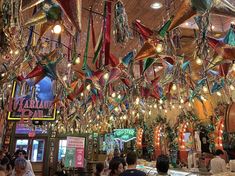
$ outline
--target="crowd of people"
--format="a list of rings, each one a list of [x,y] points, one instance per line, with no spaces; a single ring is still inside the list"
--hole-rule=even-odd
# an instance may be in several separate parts
[[[27,152],[23,150],[17,150],[12,157],[9,153],[2,151],[4,150],[0,150],[0,176],[35,176],[34,172],[33,171],[31,162],[27,159]]]
[[[125,158],[120,156],[120,153],[118,149],[114,149],[114,157],[112,158],[110,154],[108,156],[104,163],[98,163],[96,166],[96,172],[95,170],[94,176],[146,176],[146,173],[137,169],[137,162],[138,160],[136,152],[133,151],[129,152]],[[158,172],[158,175],[168,175],[169,164],[169,160],[168,156],[164,155],[160,155],[157,159],[156,164],[156,168]]]
[[[133,151],[128,153],[126,157],[124,157],[120,156],[120,153],[118,149],[115,149],[113,158],[109,153],[104,163],[98,163],[96,166],[96,171],[93,176],[146,176],[146,173],[137,169],[137,154]],[[224,159],[223,158],[224,152],[219,149],[215,151],[215,156],[214,158],[210,160],[209,169],[208,171],[212,174],[217,174],[229,171],[226,167],[226,163]],[[168,171],[170,162],[168,156],[166,155],[160,155],[157,157],[156,164],[156,169],[159,176],[164,175],[168,175]],[[188,166],[190,165],[189,159],[188,161]],[[194,164],[192,163],[191,163],[192,166]]]

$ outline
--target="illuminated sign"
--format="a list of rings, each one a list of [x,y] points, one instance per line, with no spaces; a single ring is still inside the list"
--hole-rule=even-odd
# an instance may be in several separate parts
[[[55,120],[56,114],[56,105],[53,103],[54,99],[52,83],[52,80],[48,77],[44,77],[39,83],[34,86],[32,85],[34,84],[29,81],[31,80],[27,81],[28,90],[24,89],[21,87],[15,82],[14,81],[12,91],[11,98],[9,99],[8,108],[8,120],[15,120],[28,119],[40,121],[42,120],[45,121],[50,121]]]
[[[121,140],[125,142],[127,142],[136,138],[136,130],[134,129],[115,129],[114,132],[114,138],[117,139]]]

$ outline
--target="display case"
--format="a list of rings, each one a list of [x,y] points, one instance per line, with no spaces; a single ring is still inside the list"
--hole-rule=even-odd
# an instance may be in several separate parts
[[[147,166],[139,165],[138,164],[137,169],[144,171],[148,176],[155,176],[157,175],[157,171],[156,168]],[[170,169],[168,172],[169,175],[174,176],[198,176],[199,174],[192,173],[183,171],[175,170]]]

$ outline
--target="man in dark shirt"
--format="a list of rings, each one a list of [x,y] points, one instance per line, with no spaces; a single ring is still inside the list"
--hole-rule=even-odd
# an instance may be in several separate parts
[[[169,160],[168,156],[164,155],[159,155],[157,159],[156,166],[158,173],[159,176],[167,176],[168,174],[169,164]]]
[[[127,161],[128,166],[127,170],[126,170],[121,174],[119,175],[122,176],[146,176],[146,173],[142,171],[136,169],[137,163],[137,154],[135,152],[131,152],[127,154],[126,163]]]

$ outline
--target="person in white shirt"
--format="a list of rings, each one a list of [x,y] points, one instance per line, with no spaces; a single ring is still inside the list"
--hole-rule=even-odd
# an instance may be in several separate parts
[[[27,170],[27,163],[25,159],[24,158],[20,158],[20,157],[16,159],[15,162],[15,168],[13,174],[12,172],[12,176],[33,176],[32,172],[29,170]]]
[[[218,149],[215,153],[216,157],[214,158],[210,161],[211,171],[209,171],[213,174],[217,174],[220,173],[225,172],[227,171],[226,167],[226,163],[224,159],[221,158],[223,154],[224,154],[222,150]]]

